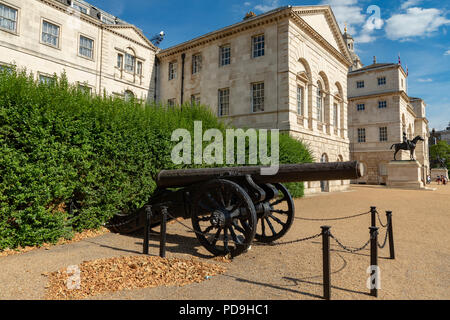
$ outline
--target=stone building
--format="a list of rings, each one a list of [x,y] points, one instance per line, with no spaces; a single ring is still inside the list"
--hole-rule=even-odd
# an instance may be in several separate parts
[[[308,145],[317,161],[329,162],[350,160],[347,115],[347,72],[353,61],[330,6],[313,6],[297,7],[287,6],[256,16],[249,13],[243,21],[164,50],[158,52],[158,99],[169,104],[179,104],[193,102],[209,105],[217,115],[239,127],[256,128],[277,128],[300,139]],[[346,190],[349,181],[334,181],[329,183],[308,183],[306,193]]]
[[[357,160],[364,164],[367,174],[363,177],[353,182],[372,184],[385,184],[387,180],[387,165],[393,158],[395,150],[391,150],[392,145],[403,142],[403,131],[410,140],[419,135],[424,138],[426,142],[419,142],[416,149],[415,155],[421,166],[421,171],[422,180],[425,181],[430,169],[428,142],[429,131],[426,116],[426,104],[422,99],[409,97],[407,93],[407,75],[400,64],[388,63],[377,63],[375,57],[372,65],[349,71],[348,80],[349,122],[350,152],[352,160]],[[402,151],[397,156],[397,160],[410,160],[410,154],[406,151]]]
[[[34,73],[37,79],[43,82],[52,81],[55,73],[59,75],[64,71],[70,82],[79,84],[80,88],[99,94],[104,92],[128,98],[132,96],[142,100],[154,99],[155,89],[154,61],[157,49],[143,34],[138,28],[80,0],[0,0],[0,66],[7,67],[14,64]]]
[[[441,131],[436,131],[434,128],[432,131],[430,139],[430,144],[432,145],[436,144],[440,141],[444,141],[450,144],[450,121],[446,129]]]

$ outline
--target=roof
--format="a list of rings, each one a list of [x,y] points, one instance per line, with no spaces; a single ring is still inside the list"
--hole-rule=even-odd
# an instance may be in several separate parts
[[[351,73],[357,72],[370,70],[374,69],[390,67],[395,66],[397,65],[393,63],[376,63],[367,66],[350,72]]]

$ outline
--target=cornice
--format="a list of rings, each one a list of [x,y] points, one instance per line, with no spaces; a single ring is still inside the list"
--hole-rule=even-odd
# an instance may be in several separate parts
[[[348,101],[354,101],[362,99],[367,99],[379,97],[389,96],[396,95],[394,96],[400,95],[405,101],[409,103],[409,98],[403,90],[401,91],[392,91],[379,93],[375,93],[366,95],[362,95],[358,96],[348,97]]]

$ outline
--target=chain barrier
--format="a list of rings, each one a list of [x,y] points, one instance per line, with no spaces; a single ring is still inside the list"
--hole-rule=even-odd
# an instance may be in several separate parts
[[[339,246],[340,247],[346,251],[351,253],[355,253],[363,250],[367,248],[367,247],[370,243],[372,239],[372,237],[361,247],[359,248],[351,249],[342,244],[332,233],[330,233],[330,237],[334,239],[335,241]]]
[[[276,246],[292,244],[306,241],[314,239],[319,237],[322,236],[322,233],[321,233],[308,237],[304,238],[290,241],[286,242],[276,243],[258,243],[258,245],[265,246]]]
[[[189,230],[193,232],[202,236],[206,236],[206,234],[202,232],[199,232],[192,228],[186,225],[177,219],[178,218],[173,217],[167,210],[167,215],[171,218],[176,222],[184,227]]]
[[[380,249],[384,249],[387,243],[387,241],[389,233],[389,223],[387,223],[386,228],[387,226],[386,231],[386,233],[383,245],[380,245],[379,241],[377,244]]]
[[[377,210],[376,213],[377,214],[378,220],[380,224],[383,228],[387,228],[388,224],[388,222],[385,224],[383,224],[382,220],[381,222],[381,217],[379,212]]]
[[[108,228],[115,228],[120,227],[129,223],[136,219],[135,215],[134,217],[124,222],[119,223],[115,224],[110,224],[106,223],[102,224],[103,227]]]
[[[370,212],[367,212],[355,215],[343,217],[338,218],[322,219],[314,219],[297,217],[294,219],[309,221],[315,221],[319,222],[328,221],[333,221],[344,220],[358,217],[370,214],[372,212],[368,211]]]

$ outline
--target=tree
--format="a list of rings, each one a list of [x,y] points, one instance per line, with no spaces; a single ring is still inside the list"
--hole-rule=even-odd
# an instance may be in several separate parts
[[[437,143],[437,144],[430,147],[430,161],[437,160],[438,156],[442,159],[446,159],[447,168],[450,168],[450,145],[445,141],[441,141]],[[440,166],[436,164],[432,167],[437,167]]]

